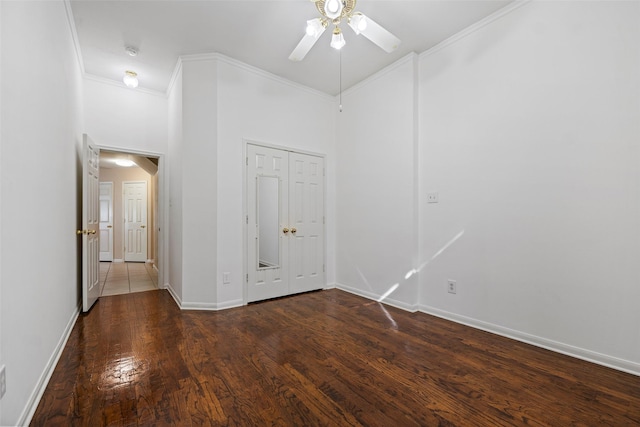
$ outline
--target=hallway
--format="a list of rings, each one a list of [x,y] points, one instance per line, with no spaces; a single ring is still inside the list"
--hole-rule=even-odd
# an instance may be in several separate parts
[[[136,263],[128,262],[122,263],[100,262],[100,281],[101,291],[100,296],[106,296],[132,293],[158,289],[158,272],[154,269],[153,264],[145,263]]]

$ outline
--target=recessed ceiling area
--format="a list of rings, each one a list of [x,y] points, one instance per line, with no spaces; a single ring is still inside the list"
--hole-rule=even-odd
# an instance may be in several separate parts
[[[331,95],[339,93],[339,59],[342,54],[342,88],[346,89],[394,62],[411,52],[421,53],[509,4],[513,0],[472,0],[468,1],[434,0],[387,1],[381,0],[359,0],[355,8],[373,19],[400,39],[401,43],[397,50],[388,54],[362,36],[357,35],[344,24],[345,46],[339,51],[330,47],[331,31],[326,31],[302,62],[292,62],[287,58],[305,33],[306,21],[320,16],[314,4],[307,0],[291,0],[231,1],[219,0],[197,1],[157,1],[151,0],[103,1],[71,0],[71,6],[85,71],[90,75],[121,82],[126,70],[137,72],[140,88],[166,93],[179,56],[188,54],[219,53],[292,81]],[[138,55],[133,58],[125,51],[128,46],[137,49]]]

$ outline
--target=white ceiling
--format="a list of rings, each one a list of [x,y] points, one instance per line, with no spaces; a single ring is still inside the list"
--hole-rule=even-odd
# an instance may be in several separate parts
[[[120,82],[126,69],[138,72],[140,87],[156,91],[166,92],[179,55],[203,53],[219,53],[301,84],[332,95],[339,93],[339,53],[329,46],[331,32],[327,30],[302,62],[295,63],[288,60],[289,55],[304,34],[306,20],[319,16],[315,6],[310,0],[121,0],[70,0],[86,73]],[[399,37],[402,43],[395,52],[388,54],[363,37],[355,35],[345,23],[341,24],[347,44],[342,50],[342,89],[348,88],[411,52],[421,53],[508,4],[513,0],[360,0],[356,8]],[[130,57],[125,51],[125,46],[134,46],[139,52],[138,57]]]

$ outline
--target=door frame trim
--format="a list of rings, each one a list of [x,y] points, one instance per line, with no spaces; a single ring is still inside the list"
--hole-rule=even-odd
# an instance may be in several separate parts
[[[158,183],[157,194],[158,192],[157,207],[158,213],[155,225],[157,229],[157,257],[160,264],[158,271],[158,281],[157,285],[159,289],[166,289],[168,276],[168,238],[165,237],[168,221],[169,210],[168,199],[168,189],[165,188],[168,183],[166,177],[166,154],[158,152],[139,150],[117,146],[103,145],[97,145],[101,150],[114,151],[126,154],[140,155],[140,156],[158,158]]]
[[[324,271],[324,285],[326,288],[327,280],[326,268],[328,251],[327,238],[327,179],[326,172],[327,168],[326,159],[326,154],[294,148],[281,145],[273,144],[246,138],[242,138],[242,145],[243,150],[242,161],[242,183],[243,187],[242,208],[243,215],[242,219],[243,229],[243,258],[242,297],[243,305],[248,305],[248,244],[247,240],[248,234],[248,226],[247,221],[248,215],[247,196],[248,184],[247,180],[248,158],[248,145],[253,145],[273,149],[319,157],[323,159],[324,170],[323,171],[323,197],[324,201],[323,206],[323,211],[324,225],[323,229],[324,249],[323,259]]]

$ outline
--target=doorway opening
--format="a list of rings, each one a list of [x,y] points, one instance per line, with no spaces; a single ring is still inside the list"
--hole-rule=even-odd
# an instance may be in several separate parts
[[[146,271],[157,287],[162,290],[164,281],[162,272],[164,265],[161,234],[163,217],[161,206],[163,176],[161,155],[108,148],[101,148],[99,161],[100,167],[99,177],[100,183],[100,234],[101,288],[106,289],[105,282],[109,277],[114,278],[114,273],[120,271],[128,272],[137,271],[136,276]],[[136,291],[135,286],[124,286],[132,277],[130,273],[123,276],[117,286],[105,293],[111,295]]]

